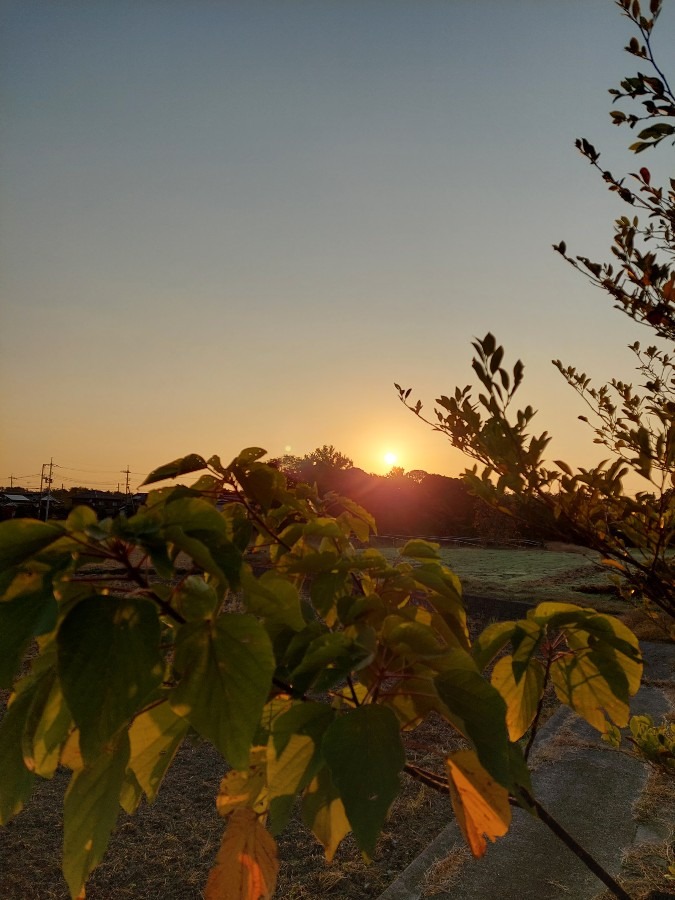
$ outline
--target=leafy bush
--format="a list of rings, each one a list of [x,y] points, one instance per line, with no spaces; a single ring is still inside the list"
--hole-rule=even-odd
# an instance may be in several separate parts
[[[511,803],[549,820],[532,794],[526,759],[546,685],[603,734],[628,722],[628,701],[638,688],[642,666],[636,637],[616,619],[568,604],[541,603],[523,621],[492,624],[471,644],[458,579],[439,559],[436,544],[409,540],[396,566],[366,544],[375,522],[352,501],[332,495],[323,500],[308,485],[289,486],[280,471],[261,462],[264,451],[249,447],[225,467],[217,457],[188,456],[155,470],[148,483],[202,470],[194,485],[156,488],[136,515],[98,522],[91,509],[75,508],[63,525],[24,519],[0,523],[0,686],[13,689],[0,728],[0,820],[7,823],[28,801],[37,778],[51,778],[59,765],[73,770],[64,801],[64,874],[73,897],[80,896],[87,877],[102,858],[121,807],[131,814],[144,799],[152,803],[179,746],[192,730],[215,746],[230,766],[215,802],[226,823],[222,844],[206,887],[206,897],[271,897],[278,867],[274,837],[284,828],[299,797],[302,819],[331,857],[350,830],[365,857],[371,857],[403,772],[450,793],[457,818],[475,856],[509,828]],[[414,728],[434,711],[465,737],[470,748],[447,757],[447,782],[407,762],[400,732]]]

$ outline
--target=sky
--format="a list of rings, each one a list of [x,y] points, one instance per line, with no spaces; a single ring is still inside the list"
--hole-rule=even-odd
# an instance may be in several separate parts
[[[525,362],[522,402],[539,410],[534,429],[554,434],[550,456],[585,466],[599,459],[588,430],[577,419],[584,406],[550,363],[559,357],[602,382],[614,375],[630,381],[633,369],[627,343],[652,337],[617,311],[551,248],[563,238],[571,252],[608,260],[613,219],[626,211],[574,148],[575,137],[589,138],[615,175],[636,169],[629,131],[611,126],[609,88],[636,71],[636,61],[623,51],[632,27],[610,0],[165,0],[5,0],[0,9],[0,406],[0,484],[36,486],[43,463],[54,460],[55,483],[115,486],[128,466],[134,488],[152,468],[191,451],[228,460],[247,445],[300,455],[331,443],[367,471],[384,473],[389,452],[403,468],[458,475],[467,461],[400,404],[393,382],[409,387],[433,417],[433,399],[471,381],[471,340],[491,330],[506,348],[508,362]],[[667,0],[653,42],[665,65],[675,40],[675,4]]]

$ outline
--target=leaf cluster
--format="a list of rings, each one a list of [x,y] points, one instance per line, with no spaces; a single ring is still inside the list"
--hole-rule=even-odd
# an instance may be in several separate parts
[[[368,858],[405,773],[431,784],[436,777],[407,763],[401,735],[435,712],[464,736],[470,749],[448,756],[446,789],[474,854],[508,829],[512,802],[535,812],[523,737],[536,719],[546,684],[601,732],[627,724],[627,702],[639,684],[641,661],[636,639],[614,619],[569,605],[541,604],[523,621],[492,626],[471,644],[458,578],[440,560],[436,544],[411,539],[394,565],[366,543],[375,523],[355,502],[333,495],[323,499],[307,484],[289,485],[280,470],[261,462],[264,450],[249,447],[225,467],[217,457],[188,456],[156,469],[147,480],[150,485],[188,473],[200,473],[192,486],[158,487],[135,515],[98,522],[92,511],[77,507],[62,525],[21,519],[0,524],[0,686],[12,688],[10,702],[0,724],[0,820],[7,823],[28,801],[37,778],[51,778],[60,765],[72,771],[64,802],[64,876],[75,898],[105,851],[120,809],[133,813],[142,802],[153,802],[181,742],[193,731],[215,746],[229,765],[215,804],[228,824],[206,888],[206,898],[272,896],[278,865],[275,836],[283,830],[298,800],[303,820],[331,858],[349,831]]]
[[[672,625],[675,614],[675,566],[672,553],[675,528],[675,373],[672,354],[653,345],[643,349],[638,341],[630,347],[636,357],[637,386],[615,378],[597,389],[585,373],[554,359],[553,364],[587,404],[593,416],[578,416],[592,428],[593,440],[609,452],[609,457],[590,469],[575,469],[561,459],[549,465],[543,456],[550,436],[529,434],[535,411],[529,405],[513,410],[513,396],[522,379],[523,363],[516,362],[511,376],[503,367],[504,352],[491,334],[474,343],[473,367],[478,386],[457,388],[451,396],[439,396],[434,420],[424,418],[421,401],[409,401],[410,390],[397,387],[401,401],[478,464],[464,475],[475,493],[504,512],[521,516],[525,522],[542,515],[566,537],[599,551],[616,576],[624,596],[666,613]],[[646,166],[619,180],[599,163],[600,153],[583,137],[575,145],[606,182],[607,187],[633,209],[614,221],[613,263],[591,261],[587,256],[569,254],[564,240],[553,247],[563,258],[612,299],[614,306],[672,345],[675,335],[675,178],[665,187],[655,186]],[[650,0],[648,17],[637,0],[617,0],[617,5],[639,32],[624,49],[650,65],[652,74],[624,79],[619,90],[611,90],[614,99],[640,100],[644,115],[611,111],[616,124],[628,123],[631,128],[646,118],[651,122],[631,148],[636,153],[655,147],[675,132],[675,97],[653,54],[652,34],[662,0]],[[632,495],[622,486],[628,472],[647,480],[646,488]],[[636,213],[647,215],[645,225]]]

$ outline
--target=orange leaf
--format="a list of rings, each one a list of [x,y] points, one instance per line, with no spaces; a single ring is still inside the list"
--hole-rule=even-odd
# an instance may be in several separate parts
[[[487,845],[485,837],[493,841],[507,832],[511,819],[508,790],[496,782],[480,764],[474,751],[467,750],[455,753],[447,759],[450,794],[453,807],[459,825],[475,857],[480,857],[484,855]]]
[[[274,891],[279,867],[276,843],[252,810],[243,808],[233,810],[214,865],[209,874],[204,896],[206,900],[270,900]]]

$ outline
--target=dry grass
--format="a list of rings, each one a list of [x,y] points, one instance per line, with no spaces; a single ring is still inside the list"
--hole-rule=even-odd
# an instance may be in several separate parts
[[[669,867],[674,867],[671,874],[675,874],[675,779],[671,774],[652,769],[646,787],[634,808],[635,821],[648,827],[651,839],[646,840],[629,849],[622,858],[622,869],[618,881],[634,900],[646,900],[654,891],[666,896],[675,897],[675,878],[669,878]],[[606,891],[597,895],[593,900],[613,900],[613,895]]]
[[[651,641],[660,642],[670,640],[670,630],[673,624],[671,620],[658,610],[648,611],[641,607],[633,607],[621,615],[621,620],[630,628],[640,641]]]
[[[456,843],[445,857],[436,861],[433,865],[425,874],[422,884],[422,897],[432,897],[437,894],[451,890],[455,884],[464,866],[472,858],[468,846]]]

